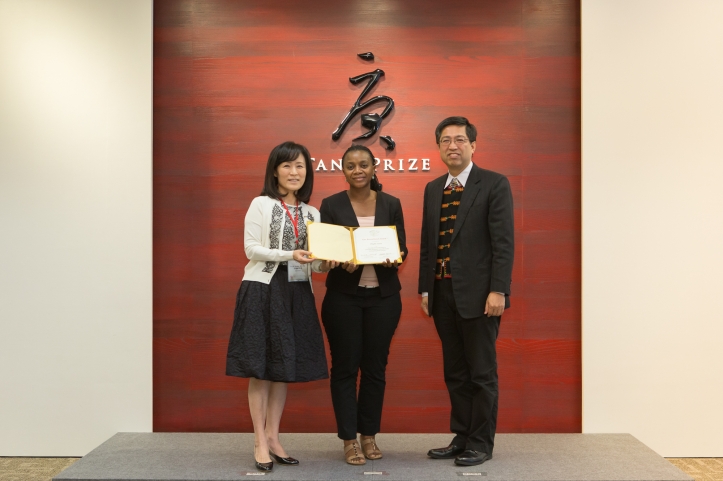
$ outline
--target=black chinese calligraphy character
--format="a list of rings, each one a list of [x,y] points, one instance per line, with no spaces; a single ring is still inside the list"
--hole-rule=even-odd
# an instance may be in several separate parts
[[[387,151],[391,151],[395,149],[396,145],[396,142],[390,137],[392,136],[380,136],[380,140],[383,141],[382,143]]]
[[[362,126],[370,130],[352,140],[366,139],[370,137],[376,133],[381,125],[382,121],[394,109],[394,100],[388,96],[380,95],[375,96],[363,102],[361,101],[365,96],[376,84],[384,74],[384,70],[376,69],[375,71],[366,73],[360,75],[349,79],[352,84],[356,85],[368,78],[368,83],[340,124],[332,134],[332,139],[336,141],[340,138],[344,130],[353,117],[365,108],[376,103],[385,102],[388,104],[380,114],[374,113],[363,114],[361,117]]]

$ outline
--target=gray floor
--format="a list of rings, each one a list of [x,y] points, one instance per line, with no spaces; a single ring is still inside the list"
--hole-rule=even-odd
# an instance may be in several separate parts
[[[566,481],[571,480],[602,481],[633,480],[638,481],[693,480],[629,434],[497,434],[493,459],[477,467],[458,467],[450,460],[433,460],[426,457],[428,448],[447,445],[452,436],[444,434],[379,434],[376,441],[384,453],[384,458],[359,467],[347,465],[343,460],[341,441],[333,434],[282,434],[282,441],[288,453],[302,461],[299,467],[276,466],[271,474],[263,474],[255,470],[253,462],[253,434],[171,433],[118,433],[53,479],[56,480],[165,480],[240,480],[257,479],[280,480],[342,480],[379,479],[383,481],[412,480],[457,480],[461,479]]]

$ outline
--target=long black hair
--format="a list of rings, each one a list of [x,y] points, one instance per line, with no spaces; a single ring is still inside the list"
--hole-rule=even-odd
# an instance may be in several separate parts
[[[278,180],[274,174],[281,163],[294,161],[300,155],[304,156],[306,170],[306,174],[304,182],[300,189],[295,194],[297,199],[301,202],[308,203],[313,190],[313,182],[314,172],[309,152],[307,148],[302,145],[288,141],[274,147],[270,154],[267,162],[264,186],[261,195],[265,195],[269,197],[281,200],[282,196],[278,189]]]
[[[363,145],[357,144],[352,144],[344,153],[342,157],[342,161],[344,160],[348,153],[356,151],[363,151],[369,154],[372,163],[376,162],[373,154],[369,148]],[[376,167],[372,178],[370,182],[370,189],[378,192],[382,190],[382,184],[380,183],[376,174]]]

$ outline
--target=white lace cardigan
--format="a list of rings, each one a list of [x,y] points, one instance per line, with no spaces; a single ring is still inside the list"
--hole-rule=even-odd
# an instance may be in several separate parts
[[[244,250],[249,261],[245,268],[243,280],[256,281],[269,284],[280,262],[293,260],[293,251],[281,249],[285,224],[291,222],[279,200],[264,196],[260,196],[253,199],[245,217],[244,232]],[[320,222],[320,215],[317,209],[304,203],[300,203],[300,221],[307,221]],[[321,260],[315,260],[311,265],[311,269],[315,272],[320,272]],[[306,249],[306,238],[304,237],[299,247],[301,249]]]

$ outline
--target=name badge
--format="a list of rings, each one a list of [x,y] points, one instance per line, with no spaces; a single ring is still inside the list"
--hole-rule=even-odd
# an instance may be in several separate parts
[[[309,277],[307,265],[303,265],[296,261],[290,260],[287,264],[288,282],[297,282],[308,281]]]

